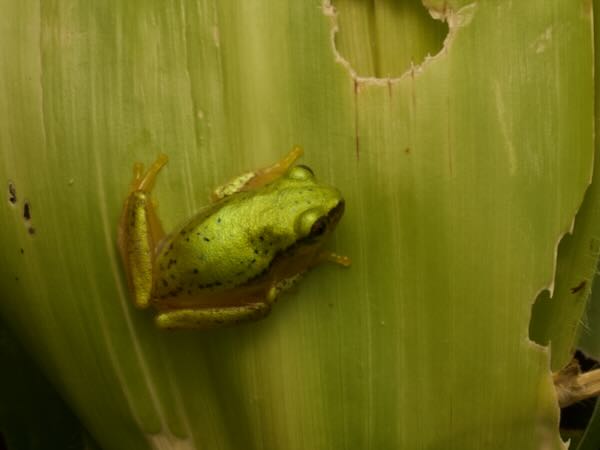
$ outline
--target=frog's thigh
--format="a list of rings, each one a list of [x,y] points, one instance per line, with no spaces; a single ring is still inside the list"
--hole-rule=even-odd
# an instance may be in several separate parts
[[[302,149],[296,146],[283,158],[270,166],[254,171],[245,173],[216,188],[213,192],[211,198],[213,201],[217,201],[234,193],[259,187],[267,184],[283,175],[303,153]]]
[[[137,192],[131,193],[123,214],[119,230],[119,248],[126,270],[130,287],[136,306],[143,308],[147,307],[150,299],[152,286],[152,272],[154,241],[152,230],[147,212],[147,206],[151,201],[144,192]]]
[[[130,287],[136,306],[143,308],[148,306],[151,294],[152,284],[152,276],[153,254],[157,242],[165,236],[155,211],[150,195],[156,176],[167,160],[165,155],[161,155],[146,173],[142,173],[142,168],[139,164],[134,167],[134,179],[122,212],[119,226],[118,245],[125,266]]]
[[[199,328],[204,329],[221,327],[260,319],[269,314],[271,307],[269,303],[254,303],[243,306],[235,306],[216,308],[181,309],[164,312],[159,313],[156,318],[156,323],[159,328],[167,329],[186,328]]]

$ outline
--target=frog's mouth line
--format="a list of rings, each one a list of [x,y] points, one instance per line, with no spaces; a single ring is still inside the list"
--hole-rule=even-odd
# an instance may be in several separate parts
[[[278,252],[271,261],[268,267],[259,274],[247,281],[248,283],[256,281],[272,272],[273,267],[278,266],[279,262],[285,259],[293,259],[299,250],[310,248],[316,248],[313,244],[322,244],[323,239],[318,239],[324,236],[323,235],[331,233],[341,218],[344,212],[345,206],[344,200],[340,200],[327,214],[319,219],[313,226],[309,235],[305,236],[289,247]],[[297,271],[292,273],[297,273]]]

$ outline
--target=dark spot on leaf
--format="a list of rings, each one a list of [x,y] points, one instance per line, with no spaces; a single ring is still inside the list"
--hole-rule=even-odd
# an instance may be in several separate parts
[[[24,254],[24,249],[22,248],[20,248],[20,253],[23,254]]]
[[[36,232],[35,228],[34,228],[30,226],[29,228],[28,226],[28,231],[30,235],[34,235]]]
[[[30,221],[31,219],[31,209],[30,205],[28,201],[26,201],[24,205],[23,212],[23,216],[26,221]]]
[[[8,190],[9,196],[8,198],[10,203],[14,205],[17,201],[16,188],[12,181],[9,181],[8,186]]]
[[[578,292],[584,288],[586,286],[587,282],[586,280],[582,280],[579,284],[575,286],[570,289],[571,293],[574,294]]]

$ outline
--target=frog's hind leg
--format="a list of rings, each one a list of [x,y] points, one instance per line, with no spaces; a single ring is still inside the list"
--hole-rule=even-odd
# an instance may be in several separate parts
[[[166,155],[160,155],[144,174],[142,165],[137,162],[134,166],[134,177],[121,216],[119,225],[118,242],[120,253],[126,269],[128,281],[136,306],[143,308],[147,307],[151,297],[154,254],[156,244],[165,236],[155,210],[155,206],[150,195],[157,175],[167,161]]]
[[[255,321],[265,317],[269,314],[272,306],[268,303],[252,303],[241,306],[233,306],[214,308],[187,308],[161,312],[156,317],[155,322],[158,327],[164,329],[208,329],[235,325],[246,322]]]
[[[295,146],[284,158],[269,166],[258,170],[245,173],[236,177],[225,184],[215,188],[210,199],[214,202],[237,192],[250,190],[262,186],[271,182],[280,177],[302,156],[303,152],[302,148]]]

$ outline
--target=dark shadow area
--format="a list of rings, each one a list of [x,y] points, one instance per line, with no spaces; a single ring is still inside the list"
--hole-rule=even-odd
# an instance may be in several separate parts
[[[597,399],[592,398],[561,409],[560,426],[560,432],[563,440],[571,439],[573,441],[570,448],[576,448],[577,441],[582,437],[590,421],[596,405]],[[575,358],[578,362],[583,373],[594,369],[598,369],[600,365],[596,360],[588,357],[579,351],[576,351]]]

